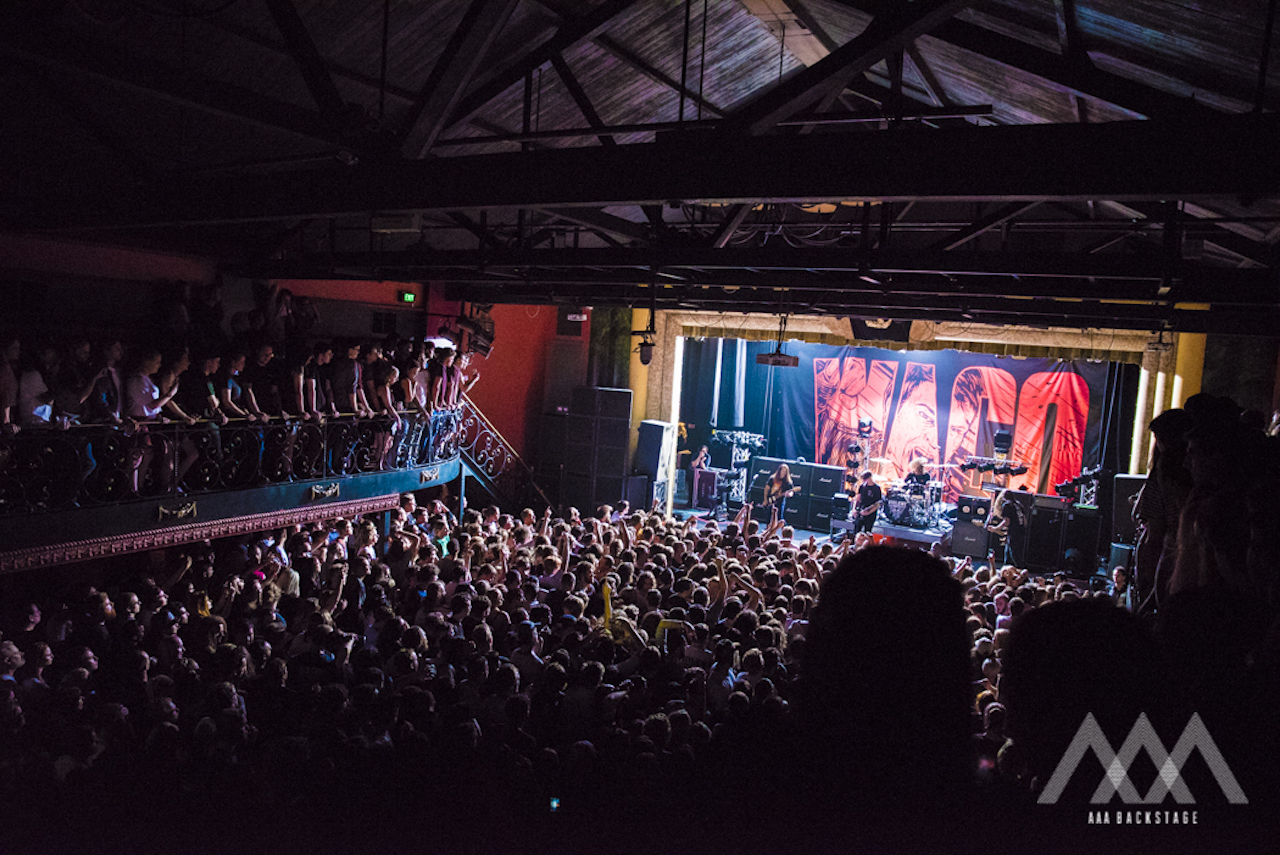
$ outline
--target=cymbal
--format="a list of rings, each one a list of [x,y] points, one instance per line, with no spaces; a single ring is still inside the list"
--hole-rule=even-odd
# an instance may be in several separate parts
[[[944,463],[931,463],[926,465],[927,467],[932,468],[959,468],[960,464]]]
[[[885,464],[893,462],[886,458],[869,458],[869,463]]]

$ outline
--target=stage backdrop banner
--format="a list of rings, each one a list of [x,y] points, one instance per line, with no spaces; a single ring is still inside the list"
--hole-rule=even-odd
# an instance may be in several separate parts
[[[992,473],[962,472],[957,466],[970,456],[992,457],[995,432],[1008,431],[1014,440],[1008,458],[1029,467],[1025,475],[1011,477],[1011,487],[1051,493],[1054,484],[1074,478],[1099,459],[1101,415],[1107,372],[1107,363],[995,356],[958,351],[896,351],[792,342],[785,349],[801,359],[797,368],[773,368],[770,380],[774,407],[764,419],[773,455],[843,466],[848,445],[859,438],[859,420],[870,419],[870,456],[878,461],[872,467],[877,475],[895,479],[905,475],[909,461],[917,457],[951,466],[930,471],[945,482],[948,501],[959,493],[979,493],[982,480],[993,481]]]

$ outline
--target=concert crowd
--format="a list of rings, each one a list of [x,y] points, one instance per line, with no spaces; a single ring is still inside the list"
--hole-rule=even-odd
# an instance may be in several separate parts
[[[659,838],[681,850],[710,825],[718,829],[714,849],[795,841],[798,827],[822,849],[897,817],[916,817],[915,833],[950,828],[937,818],[982,809],[1025,830],[1034,827],[1034,801],[1087,713],[1118,747],[1140,712],[1148,715],[1171,746],[1192,712],[1199,713],[1254,804],[1277,792],[1275,565],[1258,562],[1252,535],[1270,506],[1250,496],[1237,520],[1216,515],[1222,481],[1205,467],[1247,438],[1269,452],[1270,440],[1225,418],[1227,403],[1192,399],[1185,413],[1189,481],[1171,553],[1175,569],[1158,603],[1135,615],[1122,584],[1103,591],[1064,576],[1038,577],[1016,567],[874,544],[867,533],[837,544],[748,519],[748,508],[728,523],[606,506],[591,514],[467,509],[458,518],[443,501],[406,495],[382,529],[372,520],[335,520],[139,556],[97,576],[31,575],[7,595],[0,649],[0,789],[13,817],[78,827],[99,820],[135,824],[158,836],[193,817],[246,834],[259,823],[328,848],[428,835],[484,847],[575,835],[558,848],[586,852],[598,832],[624,850]],[[1177,445],[1162,429],[1154,483],[1164,485]],[[1215,790],[1210,773],[1191,763],[1183,773],[1206,802]],[[1252,485],[1275,484],[1270,456],[1252,456]],[[1084,774],[1076,800],[1083,806],[1096,782]]]

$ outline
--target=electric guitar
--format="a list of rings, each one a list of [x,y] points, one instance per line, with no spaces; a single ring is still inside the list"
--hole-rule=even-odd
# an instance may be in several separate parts
[[[802,490],[798,487],[794,487],[784,491],[770,492],[773,488],[772,481],[766,489],[766,494],[763,501],[763,507],[771,507],[784,499],[794,495]]]

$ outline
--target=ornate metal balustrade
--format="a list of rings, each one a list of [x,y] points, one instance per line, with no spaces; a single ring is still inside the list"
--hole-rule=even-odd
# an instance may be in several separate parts
[[[458,434],[461,451],[470,466],[489,483],[492,491],[500,494],[500,498],[511,505],[543,507],[552,504],[535,482],[533,472],[510,444],[465,394],[463,394]]]
[[[211,422],[192,425],[150,424],[136,432],[104,426],[85,426],[66,429],[30,429],[0,440],[0,517],[192,495],[427,466],[458,456],[460,413],[440,412],[429,417],[405,415],[400,430],[393,430],[390,419],[331,419],[322,424],[303,421],[274,422],[263,425],[236,421],[220,427]]]

